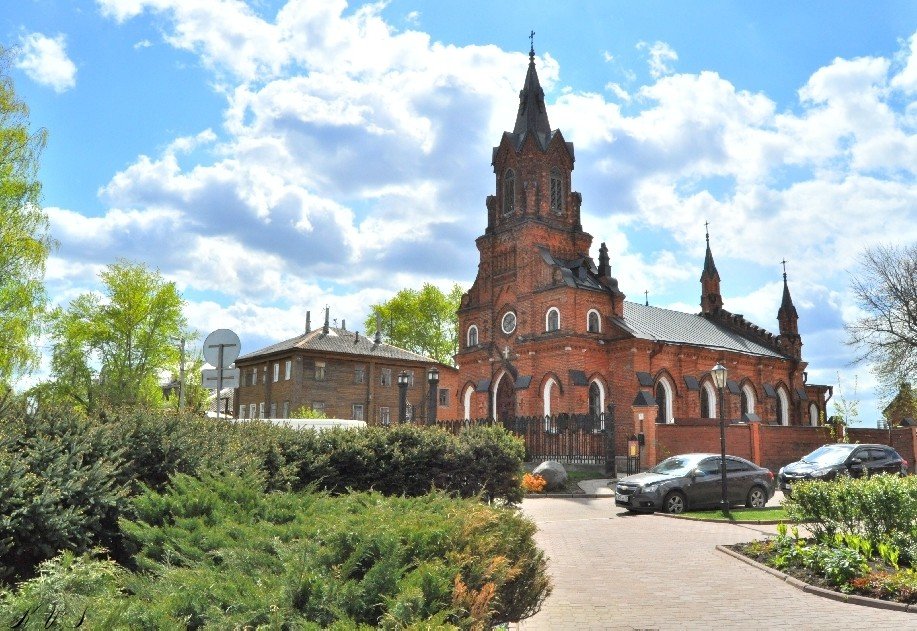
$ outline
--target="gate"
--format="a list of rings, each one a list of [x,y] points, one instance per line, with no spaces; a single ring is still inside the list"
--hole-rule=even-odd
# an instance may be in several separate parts
[[[466,420],[438,420],[436,424],[456,434],[463,428],[478,425],[498,425],[524,440],[525,447],[525,458],[526,462],[549,460],[572,464],[605,464],[607,473],[614,470],[614,420],[604,414],[572,414],[563,413],[550,416],[516,416],[500,420],[489,418]]]

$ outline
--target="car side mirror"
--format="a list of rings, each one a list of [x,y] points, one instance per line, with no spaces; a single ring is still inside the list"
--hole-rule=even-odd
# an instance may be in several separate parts
[[[861,465],[863,461],[859,458],[853,458],[849,461],[851,466]]]
[[[696,479],[696,477],[705,475],[703,471],[697,468],[695,468],[690,472],[690,476],[692,480]]]

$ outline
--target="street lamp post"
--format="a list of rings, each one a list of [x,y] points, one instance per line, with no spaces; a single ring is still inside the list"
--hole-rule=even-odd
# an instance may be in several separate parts
[[[727,368],[718,362],[711,371],[714,382],[719,391],[719,417],[720,427],[721,461],[720,465],[721,477],[721,507],[724,512],[728,512],[729,508],[727,489],[726,458],[725,422],[724,411],[724,389],[727,379]]]
[[[399,390],[399,423],[404,423],[407,419],[407,403],[406,401],[407,389],[409,381],[408,373],[405,371],[398,373],[397,382]]]
[[[427,425],[435,425],[437,418],[439,370],[434,366],[427,370],[427,375],[429,386],[429,401],[427,419]]]

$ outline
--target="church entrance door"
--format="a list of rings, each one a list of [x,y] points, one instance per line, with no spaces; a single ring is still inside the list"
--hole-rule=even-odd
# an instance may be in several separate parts
[[[511,376],[505,373],[498,383],[496,395],[496,419],[502,421],[512,418],[516,416],[516,406],[514,386]]]

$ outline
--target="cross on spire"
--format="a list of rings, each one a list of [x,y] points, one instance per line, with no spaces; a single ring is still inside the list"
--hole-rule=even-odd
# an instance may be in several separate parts
[[[705,221],[704,226],[705,224],[705,228],[706,240],[709,245],[709,221]]]
[[[530,41],[530,57],[533,58],[534,56],[534,38],[535,32],[533,29],[530,33],[529,37]]]
[[[785,281],[787,279],[786,266],[787,261],[785,259],[781,261],[781,263],[783,267],[783,275]]]

